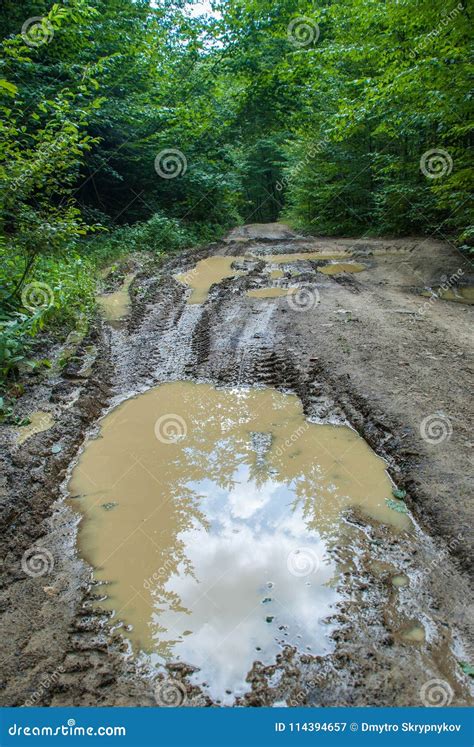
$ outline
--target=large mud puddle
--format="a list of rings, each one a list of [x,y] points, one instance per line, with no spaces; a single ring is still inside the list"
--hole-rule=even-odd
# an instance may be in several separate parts
[[[179,660],[199,669],[190,678],[214,699],[227,704],[251,688],[245,678],[255,660],[270,664],[288,643],[307,654],[323,654],[332,650],[330,614],[340,596],[337,587],[344,569],[338,565],[337,550],[343,547],[349,552],[362,530],[346,519],[352,506],[398,533],[411,528],[410,517],[389,508],[392,486],[383,462],[351,428],[307,422],[299,398],[270,389],[217,389],[208,384],[166,383],[121,404],[102,420],[99,436],[87,444],[70,479],[71,504],[82,513],[78,538],[81,555],[93,566],[95,579],[107,582],[101,606],[113,611],[114,622],[121,624],[136,653],[144,652],[156,666]]]
[[[239,270],[233,268],[233,264],[238,261],[243,261],[246,257],[224,256],[213,256],[206,259],[200,260],[193,269],[185,273],[179,274],[174,276],[176,280],[192,288],[192,293],[187,302],[191,304],[202,303],[207,299],[209,291],[212,285],[216,283],[220,283],[223,279],[241,274]]]

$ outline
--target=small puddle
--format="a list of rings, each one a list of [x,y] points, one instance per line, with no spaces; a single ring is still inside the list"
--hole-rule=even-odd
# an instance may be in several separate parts
[[[16,431],[16,441],[18,445],[20,445],[33,435],[43,432],[51,428],[54,424],[54,419],[51,413],[42,411],[38,411],[28,416],[30,423],[22,427]]]
[[[79,552],[93,566],[95,579],[107,582],[100,606],[113,611],[113,619],[129,626],[124,631],[135,651],[147,653],[155,666],[178,660],[199,668],[190,680],[227,705],[251,688],[245,678],[255,659],[269,665],[288,643],[305,653],[322,654],[332,651],[331,624],[325,623],[339,597],[336,587],[340,574],[333,552],[336,545],[346,547],[348,552],[361,531],[343,518],[345,510],[355,506],[368,516],[392,526],[394,532],[408,530],[412,520],[386,506],[393,489],[383,462],[359,435],[348,427],[308,423],[299,398],[270,389],[217,389],[208,384],[167,383],[123,403],[101,420],[100,437],[88,442],[70,479],[71,506],[83,514],[78,533]]]
[[[433,291],[427,290],[422,291],[421,295],[425,297],[435,297],[448,301],[470,305],[474,305],[474,286],[459,286],[461,287],[443,289],[441,288]]]
[[[392,577],[391,581],[393,586],[397,588],[400,588],[405,587],[409,585],[409,581],[408,577],[404,574],[397,574]]]
[[[203,303],[207,299],[209,291],[212,285],[216,283],[220,283],[223,279],[237,276],[243,274],[242,271],[231,268],[234,263],[240,261],[244,261],[248,258],[241,256],[219,256],[215,255],[197,262],[194,268],[184,273],[174,275],[174,278],[187,286],[192,288],[192,293],[188,300],[189,304]]]
[[[102,294],[97,297],[97,301],[103,312],[106,319],[111,323],[119,321],[126,317],[129,311],[130,304],[129,289],[137,273],[130,273],[125,276],[122,286],[115,292],[107,294]]]
[[[279,279],[283,277],[284,276],[284,272],[282,270],[278,269],[274,270],[271,270],[270,274],[270,278],[273,279]]]
[[[415,643],[421,643],[425,641],[425,630],[423,626],[416,624],[401,633],[401,636],[403,640]]]
[[[332,275],[340,273],[358,273],[363,271],[367,269],[366,265],[360,263],[351,262],[347,263],[333,263],[320,267],[318,267],[318,271],[324,274],[328,275]]]
[[[296,292],[299,288],[295,287],[284,288],[280,287],[261,287],[263,288],[253,289],[246,291],[246,295],[250,297],[259,298],[273,298],[290,295]]]

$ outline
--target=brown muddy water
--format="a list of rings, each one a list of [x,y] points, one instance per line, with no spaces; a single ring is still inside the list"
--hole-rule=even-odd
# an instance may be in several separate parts
[[[305,253],[299,253],[275,255],[221,256],[214,256],[198,261],[194,267],[186,272],[174,275],[175,279],[193,290],[187,301],[188,304],[197,304],[204,303],[207,299],[211,286],[227,278],[237,277],[246,274],[244,270],[235,269],[233,265],[237,262],[244,262],[249,259],[259,259],[271,264],[292,264],[300,260],[318,259],[322,260],[339,259],[348,255],[337,254],[327,255],[318,252],[309,252]],[[326,274],[334,274],[338,272],[359,272],[366,269],[366,265],[348,262],[328,265],[317,269]],[[259,289],[255,291],[249,291],[247,295],[264,298],[281,296],[295,291],[273,288],[266,291]],[[281,269],[272,269],[269,276],[273,279],[281,278],[284,274]],[[111,298],[107,295],[104,299]]]
[[[474,286],[462,286],[454,288],[448,288],[444,289],[440,288],[433,291],[427,290],[422,291],[421,295],[425,297],[436,297],[448,301],[470,305],[474,305]]]
[[[131,273],[126,276],[122,285],[117,291],[107,294],[102,294],[97,297],[98,304],[102,310],[107,321],[114,323],[118,322],[127,316],[130,306],[129,288],[135,277],[135,273]]]
[[[212,285],[216,283],[220,283],[223,279],[240,275],[243,272],[232,268],[233,263],[239,261],[243,261],[247,258],[240,256],[213,256],[206,259],[200,260],[192,270],[174,276],[176,280],[192,288],[192,293],[188,300],[189,304],[203,303],[207,299],[209,291]]]
[[[355,506],[373,519],[390,525],[396,534],[412,528],[410,518],[387,507],[392,488],[384,463],[350,427],[311,423],[305,419],[299,398],[270,389],[218,389],[206,384],[179,382],[164,384],[124,402],[102,419],[98,438],[88,441],[69,482],[70,504],[82,514],[78,535],[79,552],[93,566],[95,579],[106,583],[100,606],[113,611],[113,619],[131,643],[134,654],[143,653],[157,666],[177,660],[198,668],[192,679],[214,699],[227,704],[250,689],[245,678],[255,659],[270,664],[288,643],[304,653],[323,654],[332,651],[331,625],[325,622],[339,597],[336,586],[341,574],[332,554],[336,544],[350,547],[360,530],[345,520],[346,511]]]
[[[284,276],[284,272],[280,269],[270,270],[270,278],[273,279],[279,279],[283,277]]]
[[[292,287],[286,288],[280,287],[274,286],[276,287],[263,287],[255,289],[251,289],[246,292],[247,296],[255,298],[272,298],[290,295],[296,292],[299,289],[296,287]]]
[[[416,624],[402,632],[401,636],[403,640],[408,641],[414,643],[421,643],[425,641],[425,629],[420,624]]]
[[[342,263],[338,262],[334,262],[321,267],[318,267],[318,271],[324,274],[328,275],[332,275],[340,273],[358,273],[363,271],[367,269],[366,265],[359,263],[352,262]]]

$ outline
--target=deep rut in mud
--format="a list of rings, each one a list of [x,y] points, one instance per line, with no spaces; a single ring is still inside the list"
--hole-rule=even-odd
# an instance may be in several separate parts
[[[386,464],[395,484],[407,491],[406,502],[414,516],[416,530],[402,541],[392,529],[353,507],[344,518],[353,536],[350,554],[343,542],[333,547],[333,562],[338,563],[334,605],[325,617],[331,649],[317,654],[282,644],[274,661],[254,659],[236,700],[242,705],[369,705],[421,705],[432,680],[442,680],[447,701],[455,705],[469,702],[469,683],[458,663],[471,659],[467,576],[469,509],[456,467],[465,450],[465,414],[458,388],[437,380],[437,362],[432,362],[432,383],[424,366],[427,331],[437,330],[428,350],[436,361],[451,354],[465,358],[469,308],[429,309],[420,322],[412,317],[420,305],[413,273],[425,273],[423,242],[382,242],[306,241],[275,229],[270,237],[236,233],[223,244],[167,261],[161,268],[132,266],[131,315],[121,324],[102,324],[63,371],[25,395],[24,408],[53,414],[55,425],[17,445],[12,434],[5,434],[12,462],[5,466],[6,566],[9,580],[3,594],[4,624],[10,632],[10,647],[5,656],[4,704],[99,705],[163,705],[164,683],[171,681],[182,703],[193,706],[217,703],[217,691],[199,685],[190,660],[170,661],[165,672],[146,657],[133,655],[124,626],[100,600],[107,591],[76,552],[77,515],[60,499],[84,438],[98,435],[98,417],[133,395],[165,382],[205,382],[216,387],[263,386],[298,395],[306,418],[354,426]],[[186,303],[191,291],[173,276],[190,274],[196,262],[212,255],[235,256],[238,274],[211,287],[205,303]],[[423,416],[438,412],[438,403],[457,424],[442,453],[415,432]],[[304,251],[364,263],[366,270],[357,274],[317,272],[329,259],[287,260],[286,255]],[[425,246],[431,273],[454,271],[461,260],[441,246]],[[268,298],[250,298],[246,292],[273,285],[284,288],[294,284],[296,271],[298,293]],[[48,573],[34,573],[20,562],[30,548],[35,549]],[[92,343],[98,351],[87,375],[81,374],[82,362]],[[285,254],[278,276],[264,257]],[[424,409],[420,388],[431,392],[430,410]],[[456,504],[447,502],[442,491],[450,492],[456,483]]]

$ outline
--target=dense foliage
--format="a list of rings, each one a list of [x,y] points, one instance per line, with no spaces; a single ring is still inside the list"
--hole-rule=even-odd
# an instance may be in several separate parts
[[[427,233],[469,244],[473,241],[469,226],[470,152],[470,83],[469,32],[473,17],[465,1],[446,5],[445,0],[321,0],[317,5],[306,0],[214,0],[212,13],[204,15],[202,5],[176,0],[67,0],[52,5],[48,0],[4,0],[0,9],[3,66],[0,71],[1,147],[0,300],[0,370],[3,376],[14,370],[24,342],[51,318],[72,324],[75,311],[88,312],[93,308],[93,278],[96,266],[126,252],[145,249],[159,253],[210,240],[238,221],[273,221],[279,216],[310,232],[353,235]],[[49,284],[55,303],[42,305],[33,320],[21,292],[30,281]]]

